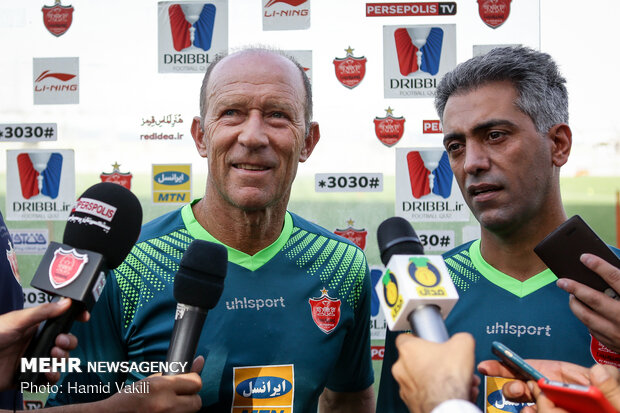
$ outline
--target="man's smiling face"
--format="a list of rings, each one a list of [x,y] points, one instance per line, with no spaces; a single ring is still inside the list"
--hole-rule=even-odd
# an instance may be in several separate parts
[[[306,148],[304,112],[305,93],[302,77],[297,67],[285,57],[269,53],[252,52],[226,57],[213,69],[207,89],[207,107],[202,134],[203,148],[198,147],[200,154],[208,158],[209,168],[207,192],[213,194],[217,193],[225,203],[245,211],[260,210],[282,202],[286,204],[299,162],[305,161],[311,151]]]

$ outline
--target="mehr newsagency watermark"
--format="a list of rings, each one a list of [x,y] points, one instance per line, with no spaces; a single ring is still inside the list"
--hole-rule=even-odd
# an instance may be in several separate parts
[[[159,373],[182,373],[188,371],[188,362],[142,361],[88,361],[85,366],[81,364],[79,358],[58,359],[52,358],[21,358],[21,372],[44,373],[52,372],[69,373],[137,373],[148,375]],[[20,391],[34,393],[56,393],[83,394],[111,394],[119,392],[126,393],[150,393],[149,381],[140,381],[126,385],[119,383],[82,384],[78,382],[66,381],[62,387],[55,384],[38,384],[26,382],[20,383]]]

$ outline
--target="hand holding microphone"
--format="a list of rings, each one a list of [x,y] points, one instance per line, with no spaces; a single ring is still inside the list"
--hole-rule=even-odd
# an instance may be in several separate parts
[[[80,197],[70,214],[66,225],[62,243],[51,242],[31,282],[32,286],[56,296],[53,301],[57,301],[62,297],[72,298],[71,307],[61,315],[42,323],[23,357],[28,359],[37,358],[48,358],[58,334],[68,332],[75,319],[85,310],[90,310],[98,299],[105,284],[107,271],[120,265],[128,254],[138,238],[142,220],[142,210],[139,202],[135,195],[122,186],[111,183],[99,183],[88,188]],[[39,376],[37,372],[28,371],[20,374],[17,381],[36,383]]]
[[[201,240],[194,240],[188,247],[181,260],[174,282],[174,296],[178,303],[175,316],[175,322],[172,334],[171,343],[167,355],[166,361],[184,363],[183,373],[188,372],[194,358],[202,329],[208,310],[214,308],[221,296],[228,263],[227,249],[223,245]],[[164,375],[181,374],[168,371]]]
[[[473,374],[474,366],[474,338],[468,333],[457,333],[444,343],[434,343],[414,336],[410,334],[400,334],[396,339],[399,357],[392,367],[392,375],[399,385],[401,398],[411,412],[418,413],[429,412],[444,401],[457,399],[466,400],[476,400],[480,379]],[[455,408],[454,411],[462,411]]]
[[[435,342],[445,342],[449,337],[443,320],[458,300],[458,294],[451,280],[444,262],[441,256],[425,256],[422,244],[408,221],[399,217],[393,217],[381,222],[377,234],[381,258],[387,269],[376,288],[380,303],[390,330],[412,330],[418,337]]]
[[[411,329],[417,337],[407,334],[401,334],[396,339],[399,357],[392,367],[392,373],[400,388],[400,395],[410,412],[427,413],[445,401],[454,399],[475,400],[478,389],[479,379],[473,375],[474,357],[474,339],[469,333],[459,333],[450,338],[443,320],[456,303],[458,295],[441,256],[425,256],[422,244],[409,222],[402,218],[393,217],[381,222],[377,234],[381,259],[386,267],[382,280],[377,284],[376,289],[388,326],[393,331]],[[461,410],[463,405],[448,407]],[[476,408],[472,405],[466,405],[471,410]]]
[[[13,311],[0,315],[0,391],[5,390],[11,387],[14,374],[19,368],[20,358],[36,331],[39,323],[45,320],[59,316],[69,309],[71,302],[69,298],[57,302],[41,304],[35,307]],[[77,339],[69,334],[59,334],[54,341],[55,346],[50,350],[50,355],[55,358],[68,358],[69,352],[77,348]],[[49,383],[55,383],[60,377],[59,372],[47,372],[45,377]],[[87,321],[89,314],[85,312],[79,316],[78,321]]]

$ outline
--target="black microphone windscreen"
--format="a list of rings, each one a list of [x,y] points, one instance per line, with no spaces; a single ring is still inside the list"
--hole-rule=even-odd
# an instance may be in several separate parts
[[[181,259],[179,268],[174,281],[174,296],[178,303],[194,306],[209,310],[215,307],[221,295],[227,270],[228,258],[227,250],[224,245],[202,240],[194,240],[188,247]]]
[[[142,220],[142,209],[138,198],[129,190],[118,184],[107,182],[103,182],[94,185],[87,189],[78,199],[68,218],[63,237],[63,243],[80,249],[84,249],[103,254],[108,269],[113,269],[122,263],[139,237]]]
[[[420,255],[424,254],[424,249],[418,237],[410,223],[402,217],[392,217],[383,221],[379,226],[377,232],[377,238],[382,264],[387,265],[392,255]]]

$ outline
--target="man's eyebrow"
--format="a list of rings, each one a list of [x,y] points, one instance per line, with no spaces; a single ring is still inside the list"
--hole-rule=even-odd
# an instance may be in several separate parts
[[[472,129],[474,133],[478,133],[491,128],[499,126],[507,126],[513,128],[517,128],[517,125],[513,122],[509,120],[505,119],[491,119],[477,125]]]
[[[236,107],[246,105],[250,103],[251,99],[244,96],[223,96],[212,100],[212,105],[214,108],[229,107]],[[290,102],[283,101],[278,99],[266,99],[262,104],[263,107],[268,110],[278,110],[287,112],[295,110],[295,104]]]
[[[449,133],[444,135],[443,142],[444,146],[448,141],[455,140],[461,140],[465,138],[465,134],[458,132],[452,132],[454,133]]]
[[[509,120],[505,119],[491,119],[476,125],[472,129],[472,133],[477,134],[494,127],[501,126],[507,126],[513,128],[519,127],[513,122]],[[443,141],[444,145],[449,141],[454,139],[461,140],[465,138],[465,134],[461,132],[455,132],[453,133],[449,133],[444,135]]]

